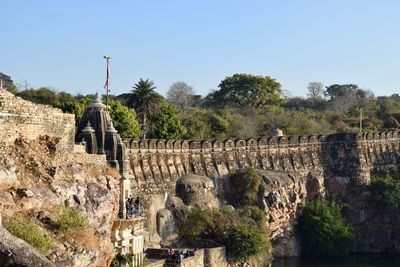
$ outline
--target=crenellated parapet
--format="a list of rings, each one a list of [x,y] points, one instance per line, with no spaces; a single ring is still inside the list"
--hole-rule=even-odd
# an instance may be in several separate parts
[[[369,182],[369,172],[385,168],[397,168],[399,151],[399,132],[390,131],[386,132],[366,133],[361,134],[349,133],[324,135],[276,136],[243,139],[239,138],[200,140],[133,139],[123,139],[136,182],[142,182],[152,180],[158,181],[169,180],[175,180],[183,174],[190,173],[212,177],[221,177],[230,172],[250,166],[256,168],[293,173],[313,171],[323,172],[327,175],[350,176],[358,183]]]

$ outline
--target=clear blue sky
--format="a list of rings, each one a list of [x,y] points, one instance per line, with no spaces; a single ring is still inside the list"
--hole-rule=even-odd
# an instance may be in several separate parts
[[[0,0],[0,71],[11,76],[16,83],[25,78],[33,87],[48,86],[74,93],[92,93],[103,88],[105,72],[104,54],[111,55],[111,90],[113,94],[128,92],[139,78],[148,78],[154,81],[160,93],[164,94],[173,81],[182,80],[193,86],[198,93],[205,94],[211,89],[216,88],[222,79],[235,73],[248,73],[273,76],[293,95],[305,95],[308,82],[319,81],[326,85],[337,83],[357,83],[360,87],[372,90],[377,95],[388,95],[399,92],[400,83],[400,1],[354,0],[318,0],[312,1],[282,0],[276,1],[258,0],[167,0],[91,1],[87,0],[49,1]]]

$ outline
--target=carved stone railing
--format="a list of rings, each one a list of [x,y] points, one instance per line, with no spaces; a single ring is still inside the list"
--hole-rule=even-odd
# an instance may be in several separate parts
[[[366,133],[361,134],[351,133],[324,135],[313,135],[270,137],[266,137],[242,139],[184,140],[144,139],[123,139],[135,179],[139,182],[152,180],[165,181],[175,180],[183,174],[192,173],[214,177],[220,177],[234,171],[248,166],[263,169],[293,173],[313,171],[323,172],[327,175],[345,175],[353,177],[359,182],[368,182],[368,172],[383,165],[398,165],[399,140],[399,132],[394,131]]]

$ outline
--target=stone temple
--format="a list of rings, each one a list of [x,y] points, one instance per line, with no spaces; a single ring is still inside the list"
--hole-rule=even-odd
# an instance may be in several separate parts
[[[132,218],[127,218],[125,203],[130,194],[130,179],[132,178],[128,168],[124,167],[126,163],[125,158],[125,148],[120,136],[114,127],[107,106],[103,104],[97,92],[96,97],[87,107],[78,126],[77,133],[75,139],[76,142],[85,144],[86,152],[92,154],[106,154],[107,161],[111,166],[120,171],[122,179],[120,184],[121,188],[120,211],[118,216],[118,220],[114,223],[112,236],[112,240],[117,251],[123,254],[132,254],[134,266],[142,266],[144,255],[143,218],[139,216]]]

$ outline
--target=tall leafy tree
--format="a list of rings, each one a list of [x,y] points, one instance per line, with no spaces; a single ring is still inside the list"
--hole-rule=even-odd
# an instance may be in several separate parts
[[[116,129],[123,138],[133,138],[142,136],[142,131],[139,123],[136,118],[136,113],[134,110],[122,105],[120,101],[116,100],[109,100],[110,110],[109,108],[111,118]]]
[[[152,138],[175,139],[179,139],[183,138],[187,131],[186,127],[182,124],[177,108],[171,104],[164,102],[160,107],[160,113],[157,115],[152,117],[151,120],[150,131],[150,135]]]
[[[268,76],[264,76],[248,74],[234,74],[233,76],[225,78],[219,85],[220,89],[212,93],[210,104],[216,107],[230,106],[235,107],[252,106],[258,108],[279,106],[283,102],[282,95],[282,85],[274,79]]]
[[[183,119],[183,124],[187,129],[187,133],[185,138],[204,139],[209,138],[213,138],[226,137],[230,122],[223,117],[212,109],[207,109],[195,108],[191,114]]]
[[[131,108],[134,108],[139,116],[141,122],[143,127],[143,135],[145,139],[148,131],[148,121],[149,117],[159,112],[159,106],[162,100],[162,96],[155,92],[156,87],[154,84],[154,82],[148,79],[144,80],[141,78],[133,87],[133,89],[127,100],[126,104]]]

